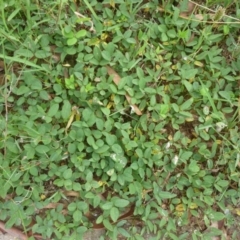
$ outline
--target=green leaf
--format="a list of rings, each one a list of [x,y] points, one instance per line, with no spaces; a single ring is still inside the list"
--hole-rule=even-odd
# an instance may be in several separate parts
[[[164,31],[161,35],[161,40],[164,42],[168,41],[168,37]]]
[[[108,210],[112,208],[113,207],[113,203],[111,202],[107,202],[103,204],[102,207],[103,210]]]
[[[70,154],[76,153],[75,152],[77,147],[75,143],[69,143],[68,146],[68,150]]]
[[[173,7],[174,11],[173,17],[173,21],[176,22],[178,20],[180,12],[180,8],[178,7]]]
[[[227,187],[229,185],[229,181],[225,180],[221,180],[217,181],[217,184],[222,187]]]
[[[71,105],[69,101],[68,100],[64,100],[62,109],[61,114],[63,119],[65,120],[69,119],[69,118],[71,114]]]
[[[99,154],[107,152],[110,147],[107,145],[103,145],[103,146],[98,148],[98,149],[95,150],[96,153],[101,153]]]
[[[74,37],[72,38],[71,38],[67,40],[67,44],[68,46],[72,46],[72,45],[76,44],[77,40],[78,39]]]
[[[99,148],[98,147],[95,143],[95,141],[93,137],[93,135],[92,137],[91,135],[87,137],[87,143],[95,149]]]
[[[135,44],[136,42],[137,41],[133,38],[126,38],[126,40],[128,43]]]
[[[37,146],[36,146],[35,150],[39,153],[44,154],[46,153],[51,149],[47,146],[43,145],[39,145]]]
[[[8,141],[7,140],[6,145],[7,149],[11,152],[17,154],[19,153],[19,149],[15,143],[16,142]]]
[[[107,230],[112,231],[113,231],[113,225],[108,221],[110,220],[104,219],[103,222],[103,224]]]
[[[76,210],[77,206],[75,202],[71,202],[68,206],[68,210],[72,212]]]
[[[84,226],[79,226],[81,227],[78,227],[76,231],[77,231],[77,233],[81,235],[86,232],[87,232],[88,228]]]
[[[196,173],[200,171],[200,167],[198,165],[196,161],[192,160],[189,165],[188,168],[191,172],[195,174]]]
[[[110,211],[110,216],[114,223],[115,222],[118,220],[118,219],[120,215],[118,208],[114,207],[112,207]]]
[[[114,199],[113,203],[115,207],[119,207],[122,208],[128,206],[130,202],[129,201],[124,199],[123,199],[118,198]]]
[[[96,195],[91,192],[87,192],[85,195],[85,198],[93,199],[95,196]]]
[[[72,177],[72,170],[70,169],[68,169],[63,172],[63,177],[66,179],[68,179]]]
[[[22,95],[26,93],[30,93],[30,89],[27,87],[23,85],[19,87],[16,92],[17,95]]]
[[[107,108],[101,108],[102,112],[107,116],[109,116],[110,112],[111,111]]]
[[[20,49],[16,51],[15,50],[15,55],[18,55],[23,56],[29,59],[33,57],[34,55],[31,50],[27,49],[23,48],[25,49],[22,48]]]
[[[171,38],[176,38],[177,36],[177,34],[174,28],[173,29],[169,29],[167,32],[167,35]]]
[[[85,122],[87,122],[92,118],[94,117],[93,114],[92,110],[89,108],[85,108],[82,113],[82,116]]]
[[[122,235],[127,238],[130,238],[131,236],[128,231],[127,231],[122,227],[118,227],[118,232]],[[144,240],[142,237],[141,240]],[[137,238],[135,239],[137,240]]]
[[[9,60],[13,62],[16,62],[21,63],[28,66],[32,67],[41,71],[47,72],[50,73],[50,71],[48,69],[36,64],[31,61],[29,61],[25,59],[19,58],[14,56],[14,57],[4,55],[0,53],[0,58],[7,60]]]
[[[98,46],[95,46],[93,52],[94,58],[98,61],[99,61],[103,58],[102,57],[101,51]]]
[[[189,109],[192,104],[194,100],[195,99],[191,98],[189,99],[183,103],[180,107],[181,110],[183,111]]]
[[[31,84],[31,89],[36,90],[41,90],[42,88],[42,82],[40,80],[36,79],[34,79],[34,80]]]
[[[50,97],[47,91],[43,90],[41,91],[40,91],[39,95],[41,99],[48,101],[50,98]]]
[[[115,153],[122,153],[123,151],[120,145],[116,144],[113,144],[112,147],[112,151]]]
[[[128,77],[125,77],[121,78],[120,83],[119,81],[118,88],[119,90],[124,89],[122,88],[126,86],[128,81],[131,81],[130,77],[126,76]]]
[[[111,57],[112,57],[108,51],[104,50],[101,52],[103,58],[108,61],[111,61]]]
[[[52,104],[47,114],[49,117],[52,117],[56,115],[59,109],[59,104],[57,103],[53,104]]]
[[[177,196],[176,194],[165,191],[159,191],[159,195],[161,199],[169,199],[173,198]]]
[[[14,210],[11,215],[10,216],[10,217],[6,223],[5,222],[5,227],[8,228],[12,228],[12,227],[18,220],[18,215],[16,211],[14,214]]]
[[[36,176],[38,176],[38,168],[36,167],[31,167],[29,171],[31,175]]]
[[[185,80],[183,80],[183,83],[188,91],[188,92],[192,92],[193,91],[193,87],[191,83],[189,81]]]
[[[169,104],[162,104],[160,105],[160,109],[159,113],[162,118],[166,118],[168,113],[170,109]]]
[[[74,221],[79,222],[82,220],[82,212],[78,210],[76,210],[75,212],[74,210],[73,217]]]
[[[209,214],[209,218],[214,221],[219,221],[227,217],[226,216],[224,213],[218,212],[212,212]]]
[[[75,36],[77,37],[75,38],[80,38],[86,36],[87,32],[85,29],[81,29],[83,30],[78,31]]]
[[[49,52],[44,50],[37,50],[35,53],[35,57],[41,59],[43,59],[49,57],[51,54],[49,50]]]
[[[102,119],[98,118],[96,118],[96,125],[98,129],[98,130],[102,131],[104,127],[104,123]]]

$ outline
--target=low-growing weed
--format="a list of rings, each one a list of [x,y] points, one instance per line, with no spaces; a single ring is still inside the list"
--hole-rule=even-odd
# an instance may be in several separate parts
[[[145,239],[149,233],[157,239],[211,239],[215,236],[235,238],[239,233],[239,223],[233,219],[239,219],[239,177],[240,147],[239,131],[240,109],[239,89],[240,77],[239,4],[231,1],[207,1],[205,5],[200,1],[140,1],[130,0],[108,1],[33,1],[0,1],[1,14],[0,23],[0,113],[0,183],[2,187],[0,194],[0,220],[6,222],[6,229],[17,225],[32,239],[38,235],[45,239],[84,239],[84,234],[90,229],[106,229],[105,235],[100,238],[121,239]]]

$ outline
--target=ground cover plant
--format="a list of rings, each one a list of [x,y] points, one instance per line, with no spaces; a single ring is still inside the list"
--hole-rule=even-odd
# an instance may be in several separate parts
[[[238,239],[240,233],[239,182],[240,152],[239,126],[240,114],[239,104],[240,70],[240,9],[238,1],[167,1],[111,0],[107,1],[85,0],[78,1],[60,0],[31,1],[15,0],[6,1],[0,0],[0,7],[0,95],[0,176],[0,229],[18,228],[31,239],[81,239],[87,230],[106,228],[106,235],[100,239],[145,239],[144,234],[152,233],[152,239]]]

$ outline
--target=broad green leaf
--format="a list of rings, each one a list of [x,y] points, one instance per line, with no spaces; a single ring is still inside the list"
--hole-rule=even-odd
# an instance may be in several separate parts
[[[196,161],[192,160],[189,165],[188,168],[191,172],[195,174],[200,171],[200,167],[198,165]]]
[[[87,232],[88,228],[84,226],[79,226],[81,227],[78,227],[76,231],[77,231],[77,233],[81,235],[86,232]]]
[[[50,97],[47,91],[43,90],[41,91],[40,91],[39,95],[41,99],[45,100],[49,100],[50,98]]]
[[[176,38],[177,36],[177,34],[174,28],[170,29],[167,31],[167,33],[168,37],[172,38]]]
[[[126,40],[128,43],[135,44],[136,42],[137,41],[133,38],[126,38]]]
[[[71,154],[75,153],[75,152],[77,148],[76,144],[74,143],[69,143],[68,146],[68,152]]]
[[[123,151],[120,145],[116,144],[113,144],[112,147],[113,152],[116,153],[122,153]]]
[[[31,89],[37,90],[41,90],[42,88],[42,82],[40,80],[36,79],[34,79],[34,80],[31,84]]]
[[[120,214],[118,208],[114,207],[112,207],[110,211],[110,216],[114,223],[115,222],[116,222],[119,217]]]
[[[78,31],[75,36],[76,38],[80,38],[86,36],[87,32],[85,29],[81,29],[83,30]]]
[[[74,221],[79,222],[82,220],[82,212],[78,210],[76,210],[75,212],[74,210],[73,217]]]
[[[48,152],[50,149],[48,146],[43,145],[39,145],[37,146],[36,146],[35,150],[39,153],[43,154]]]
[[[13,153],[18,154],[20,149],[19,149],[15,143],[15,142],[10,141],[6,141],[6,146],[9,151]]]
[[[169,199],[173,198],[177,196],[176,194],[165,191],[159,191],[159,195],[161,199]]]
[[[34,176],[38,176],[38,168],[36,167],[31,167],[29,170],[30,174]]]
[[[98,118],[96,118],[96,125],[98,129],[98,130],[102,131],[104,127],[104,123],[102,119]]]
[[[129,201],[124,199],[116,198],[116,200],[115,198],[113,202],[115,207],[123,207],[121,208],[128,206],[130,202]]]
[[[68,46],[72,46],[72,45],[76,44],[77,40],[78,39],[74,37],[72,38],[71,38],[67,40],[67,44]]]
[[[65,120],[69,119],[69,118],[71,114],[71,105],[69,101],[68,100],[64,100],[62,109],[61,114],[63,119]]]
[[[103,153],[107,152],[107,151],[110,147],[107,145],[103,145],[103,146],[98,148],[98,149],[95,150],[96,153]]]
[[[226,219],[226,215],[224,213],[218,212],[213,212],[209,214],[209,218],[214,221],[219,221],[224,219],[225,217]]]
[[[183,111],[189,109],[192,104],[194,100],[195,99],[191,98],[189,99],[183,103],[180,107],[181,111]]]
[[[98,48],[100,47],[95,46],[93,52],[94,58],[98,61],[100,61],[102,57],[102,54],[100,49]]]
[[[35,53],[35,57],[41,59],[43,59],[48,57],[52,54],[51,53],[50,51],[41,50],[37,50]]]
[[[32,91],[26,86],[23,85],[19,87],[15,93],[18,95],[22,95],[26,93],[30,93]]]
[[[126,230],[122,227],[118,227],[118,232],[122,235],[127,238],[130,238],[131,236],[127,230]],[[143,238],[140,239],[143,240]],[[137,238],[136,240],[138,240]]]
[[[75,209],[77,208],[77,206],[75,202],[71,202],[68,206],[68,210],[72,212],[76,210]]]
[[[188,91],[188,92],[192,92],[193,91],[193,87],[191,83],[189,81],[185,80],[183,80],[183,83]]]
[[[109,116],[110,112],[111,111],[107,108],[101,108],[101,109],[104,114],[104,115]]]
[[[113,231],[113,225],[108,221],[110,220],[104,219],[103,222],[103,224],[107,230],[112,231]]]
[[[63,177],[66,179],[68,179],[72,177],[72,170],[70,169],[68,169],[63,172]]]
[[[49,116],[47,117],[52,117],[56,115],[59,109],[59,105],[60,104],[56,103],[51,105],[49,110],[47,114]]]
[[[86,120],[86,122],[90,120],[93,116],[93,113],[91,109],[89,108],[85,108],[82,113],[82,115],[85,122]]]
[[[104,50],[101,52],[103,58],[108,61],[111,61],[111,57],[112,57],[108,51]]]
[[[229,181],[225,180],[219,180],[218,182],[217,180],[217,185],[221,186],[222,187],[227,187],[229,185]]]
[[[129,77],[127,76],[122,78],[121,78],[120,82],[118,84],[118,89],[120,90],[124,88],[126,86],[128,81],[129,81]]]
[[[103,211],[104,210],[108,210],[112,208],[113,207],[113,203],[111,202],[106,202],[108,203],[104,203],[102,206]]]
[[[20,49],[16,51],[15,50],[15,55],[18,55],[26,57],[28,59],[32,58],[34,55],[31,50],[27,49]]]

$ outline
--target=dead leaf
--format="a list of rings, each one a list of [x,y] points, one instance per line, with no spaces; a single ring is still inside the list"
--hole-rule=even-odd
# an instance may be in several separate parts
[[[54,209],[58,207],[58,206],[63,204],[60,203],[51,203],[47,204],[44,208],[45,209]]]
[[[187,8],[187,10],[186,8],[183,12],[182,10],[183,13],[187,13],[187,15],[190,15],[194,10],[196,6],[196,4],[190,1],[188,1]]]
[[[202,21],[204,18],[205,17],[201,14],[197,14],[195,15],[194,15],[196,19]]]
[[[79,197],[80,196],[79,192],[73,191],[63,191],[63,193],[65,196],[72,197]]]
[[[113,77],[113,80],[116,85],[118,85],[121,80],[121,77],[119,75],[114,69],[109,66],[105,67],[107,68],[107,71],[109,75]],[[131,98],[127,93],[125,96],[128,102],[132,108],[134,112],[138,115],[142,115],[142,113],[138,107],[134,104],[131,103]]]
[[[4,222],[0,221],[0,229],[12,236],[19,239],[20,240],[26,240],[28,239],[28,235],[27,237],[23,232],[22,234],[22,231],[14,227],[10,228],[11,229],[5,228],[5,226]]]
[[[109,75],[112,76],[113,76],[113,80],[116,85],[118,85],[121,79],[121,78],[115,71],[115,70],[108,66],[106,67]]]
[[[130,96],[126,94],[125,96],[128,102],[133,109],[136,114],[138,115],[142,115],[142,113],[138,107],[134,104],[131,104],[131,100]]]
[[[215,228],[221,230],[222,232],[223,237],[224,235],[224,239],[229,240],[230,240],[228,236],[227,235],[226,229],[224,227],[224,220],[219,220],[221,221],[212,221],[210,227],[207,231],[211,229],[211,228]],[[213,240],[221,240],[221,237],[219,236],[214,236],[210,239]]]

